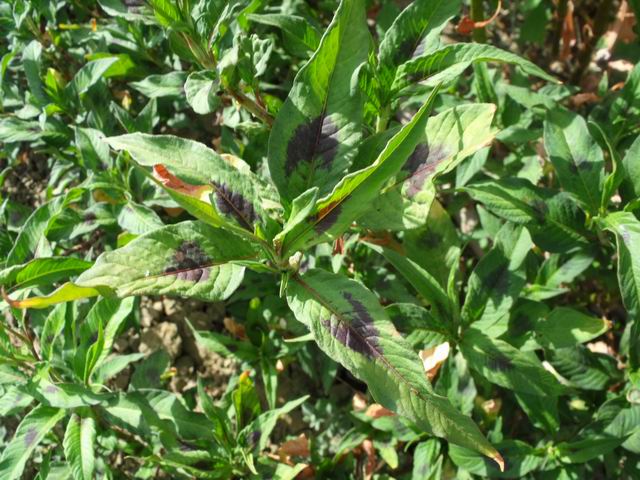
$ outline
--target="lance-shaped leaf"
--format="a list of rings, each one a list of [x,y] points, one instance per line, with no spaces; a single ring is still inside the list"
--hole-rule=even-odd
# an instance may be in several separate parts
[[[637,346],[640,341],[640,230],[640,221],[630,212],[616,212],[607,216],[603,221],[606,228],[614,233],[616,237],[618,262],[617,267],[617,275],[624,305],[629,314],[629,346],[629,361],[633,368],[640,368],[640,352]]]
[[[247,19],[256,23],[272,26],[280,29],[283,33],[284,38],[283,47],[298,56],[306,58],[310,52],[315,51],[318,47],[320,41],[321,35],[314,25],[306,18],[299,16],[288,14],[248,14]]]
[[[132,311],[134,305],[133,298],[122,300],[111,298],[102,298],[95,303],[78,329],[76,334],[80,341],[74,356],[74,368],[79,378],[88,383],[91,373],[105,360],[109,353],[120,327]]]
[[[28,459],[38,444],[44,437],[64,415],[64,411],[58,409],[40,405],[27,414],[18,427],[13,437],[9,443],[5,448],[0,459],[0,477],[4,480],[16,480],[22,477],[23,470]]]
[[[477,62],[496,62],[513,64],[518,66],[526,73],[556,83],[556,80],[533,63],[513,53],[488,45],[476,43],[458,43],[444,46],[433,52],[411,60],[402,65],[398,70],[393,86],[395,92],[410,84],[429,78],[429,83],[441,82],[446,83],[457,78],[470,65]]]
[[[503,340],[489,338],[481,331],[474,328],[466,330],[459,345],[462,353],[469,363],[470,367],[478,372],[491,382],[501,386],[518,392],[540,396],[556,396],[566,393],[566,388],[561,385],[553,374],[547,371],[533,352],[522,352]]]
[[[496,107],[491,104],[474,104],[455,107],[428,119],[423,138],[403,166],[401,171],[386,187],[381,195],[377,196],[369,211],[357,221],[362,226],[373,229],[390,229],[397,230],[417,228],[425,224],[436,192],[432,181],[437,175],[449,171],[465,158],[487,145],[493,140],[495,133],[491,126]]]
[[[423,137],[429,113],[440,89],[436,87],[425,103],[409,122],[390,139],[375,161],[368,166],[345,176],[330,194],[318,200],[306,219],[290,229],[283,241],[282,250],[287,253],[332,239],[341,234],[358,218],[367,210],[386,182],[397,174]]]
[[[624,177],[623,181],[625,186],[630,190],[635,197],[640,197],[640,164],[637,160],[640,156],[640,135],[634,141],[628,149],[621,163],[621,166],[624,173]]]
[[[526,281],[524,270],[525,259],[532,246],[531,238],[526,228],[507,223],[501,229],[496,236],[494,247],[481,259],[469,278],[467,295],[462,311],[462,320],[468,324],[479,320],[483,321],[484,328],[491,326],[506,318]]]
[[[590,134],[585,121],[581,116],[566,110],[556,109],[548,112],[544,127],[544,140],[545,148],[556,171],[560,182],[565,191],[572,193],[591,213],[597,213],[600,206],[604,179],[604,157],[600,147]]]
[[[452,307],[446,292],[436,279],[427,271],[407,257],[391,249],[376,245],[367,243],[368,247],[381,254],[386,258],[432,307],[433,311],[438,319],[447,318],[451,315]]]
[[[366,382],[374,398],[385,407],[409,418],[425,431],[465,447],[482,452],[502,465],[502,459],[497,451],[491,446],[471,419],[457,411],[446,398],[435,394],[426,378],[420,360],[409,344],[396,330],[373,293],[357,282],[338,275],[319,270],[312,270],[301,276],[296,275],[290,280],[287,291],[287,300],[297,319],[307,326],[321,349],[330,357],[338,361],[359,378]]]
[[[52,303],[101,294],[122,297],[134,295],[153,294],[194,298],[206,301],[218,301],[227,298],[239,285],[242,279],[244,267],[232,262],[253,259],[257,255],[250,244],[229,232],[211,227],[200,222],[188,221],[162,228],[137,238],[122,248],[101,254],[93,267],[81,274],[73,284],[66,284],[48,297],[36,297],[11,302],[18,308],[42,308]],[[79,295],[71,298],[62,295],[75,292],[77,288],[81,289]]]
[[[172,196],[178,202],[194,215],[209,212],[200,218],[217,226],[235,226],[253,233],[256,223],[266,223],[265,209],[262,204],[262,197],[266,188],[257,176],[241,161],[235,163],[198,142],[168,135],[151,135],[136,133],[104,139],[115,149],[128,151],[137,163],[143,166],[154,167],[161,184]],[[199,202],[181,202],[186,197],[193,197]],[[211,204],[215,209],[206,208],[207,203]],[[206,198],[210,193],[211,201]]]
[[[524,442],[517,440],[506,440],[497,444],[505,459],[506,469],[504,473],[500,472],[495,466],[476,453],[467,449],[461,448],[454,446],[450,448],[449,453],[452,461],[459,467],[469,472],[482,478],[526,478],[527,474],[540,468],[545,463],[545,454]]]
[[[46,236],[50,227],[72,202],[78,199],[82,194],[81,189],[72,189],[63,197],[59,197],[39,207],[31,214],[22,227],[15,241],[11,250],[7,255],[5,263],[7,267],[25,262],[32,257],[37,257],[46,244]]]
[[[298,73],[288,97],[278,114],[269,139],[269,170],[282,198],[288,202],[313,186],[319,187],[321,194],[329,192],[348,168],[356,145],[361,137],[364,98],[351,85],[353,73],[359,65],[367,61],[370,41],[362,0],[342,1],[318,48],[310,60]]]
[[[0,285],[10,287],[14,290],[30,287],[38,285],[50,284],[57,281],[80,273],[92,266],[91,262],[71,257],[50,257],[48,258],[38,258],[24,264],[17,265],[4,269],[0,271]]]
[[[417,0],[413,2],[398,15],[391,26],[385,33],[380,43],[379,52],[379,72],[384,85],[389,87],[394,79],[397,68],[407,61],[428,53],[439,44],[439,35],[452,17],[459,13],[461,6],[461,0],[444,1],[422,0]]]
[[[63,445],[66,459],[70,464],[74,480],[88,480],[92,479],[95,466],[95,461],[94,446],[96,434],[94,418],[88,417],[81,417],[77,414],[73,414],[70,419],[64,436]]]
[[[574,346],[580,343],[584,343],[598,337],[609,329],[611,324],[608,320],[585,314],[571,308],[563,307],[556,307],[550,314],[536,323],[535,328],[538,335],[538,341],[545,346],[549,346],[555,349]]]

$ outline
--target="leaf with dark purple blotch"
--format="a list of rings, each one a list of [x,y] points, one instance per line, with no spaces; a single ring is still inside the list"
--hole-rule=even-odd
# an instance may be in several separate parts
[[[297,319],[306,325],[321,349],[331,358],[341,363],[354,375],[367,383],[369,390],[376,401],[385,407],[407,417],[417,424],[419,428],[457,444],[479,451],[497,461],[501,460],[499,453],[491,446],[471,419],[456,410],[447,398],[435,394],[425,375],[424,369],[417,354],[395,328],[374,294],[359,283],[342,276],[319,270],[311,270],[301,276],[297,275],[291,278],[287,287],[287,300]]]
[[[22,477],[23,470],[27,461],[36,447],[44,437],[65,415],[65,410],[39,405],[32,410],[23,418],[10,442],[4,447],[0,461],[0,477],[4,480],[17,480]]]
[[[354,71],[367,60],[371,41],[367,26],[363,0],[342,1],[313,56],[299,71],[287,99],[280,109],[270,135],[268,160],[270,174],[282,198],[289,202],[313,186],[318,187],[321,195],[329,192],[348,169],[356,146],[361,139],[364,104],[364,96],[352,90],[351,79]]]
[[[545,369],[540,361],[533,352],[521,351],[503,340],[486,337],[483,332],[472,327],[466,330],[459,347],[470,368],[474,369],[492,383],[514,391],[541,397],[556,396],[566,393],[566,388],[560,384],[554,375]]]
[[[92,267],[81,274],[74,283],[67,283],[48,297],[35,297],[13,302],[17,308],[41,308],[54,303],[68,300],[69,289],[80,290],[78,298],[95,295],[99,292],[120,297],[153,294],[194,298],[206,301],[219,301],[227,298],[240,285],[245,267],[234,262],[256,259],[258,255],[254,247],[245,240],[226,230],[211,227],[201,222],[188,221],[164,227],[136,238],[123,248],[103,253]]]
[[[256,212],[254,206],[251,201],[246,198],[240,193],[233,190],[227,183],[212,182],[214,187],[215,203],[218,210],[221,214],[234,218],[240,225],[248,230],[253,231],[253,225],[257,218]]]
[[[426,222],[435,194],[434,180],[438,175],[448,172],[464,159],[490,143],[494,137],[495,133],[491,126],[496,107],[491,104],[471,104],[454,107],[430,118],[424,130],[424,135],[404,164],[402,169],[377,198],[372,202],[370,210],[358,220],[359,224],[368,228],[378,230],[386,229],[395,230],[402,230],[422,227]]]

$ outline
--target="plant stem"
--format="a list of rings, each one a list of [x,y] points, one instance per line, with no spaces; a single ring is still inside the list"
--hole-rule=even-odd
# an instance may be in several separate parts
[[[237,90],[232,89],[228,89],[229,93],[240,105],[262,121],[270,127],[274,126],[273,125],[274,119],[268,112],[249,97],[248,97],[243,93]]]
[[[572,78],[572,83],[578,83],[589,65],[596,45],[599,40],[606,31],[612,12],[615,13],[613,6],[613,0],[602,0],[596,13],[591,37],[582,48],[578,56],[577,63],[578,66],[574,72]]]
[[[552,53],[554,58],[558,55],[560,47],[565,17],[567,13],[568,4],[568,0],[559,0],[557,5],[556,12],[555,25],[552,33],[551,42]]]
[[[387,126],[389,120],[390,114],[390,107],[387,103],[381,110],[377,119],[376,124],[376,132],[381,132],[385,130]]]
[[[483,0],[471,0],[471,12],[470,10],[471,19],[475,22],[480,22],[484,20],[483,5]],[[480,43],[485,43],[487,39],[485,27],[473,29],[472,37],[475,42]]]

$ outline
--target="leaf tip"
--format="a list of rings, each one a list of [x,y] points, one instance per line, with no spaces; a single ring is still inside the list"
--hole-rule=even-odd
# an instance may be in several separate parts
[[[503,458],[500,454],[499,452],[495,451],[490,457],[497,463],[501,472],[504,473],[505,469],[505,462]]]

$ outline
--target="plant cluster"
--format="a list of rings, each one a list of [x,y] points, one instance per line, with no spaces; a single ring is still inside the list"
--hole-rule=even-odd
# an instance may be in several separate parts
[[[11,0],[0,5],[0,185],[0,284],[4,317],[0,322],[0,479],[183,478],[364,479],[493,478],[638,478],[640,467],[640,139],[640,67],[632,65],[640,49],[615,40],[634,16],[638,2],[526,2],[349,0],[302,1],[230,0],[109,0],[61,2]],[[122,342],[146,328],[147,298],[180,298],[192,305],[217,304],[213,328],[203,328],[187,313],[172,334],[193,339],[195,347],[232,360],[236,368],[222,392],[212,394],[213,375],[191,374],[191,382],[171,383],[179,372],[167,352],[122,347]],[[574,24],[590,26],[591,35],[576,35]]]

